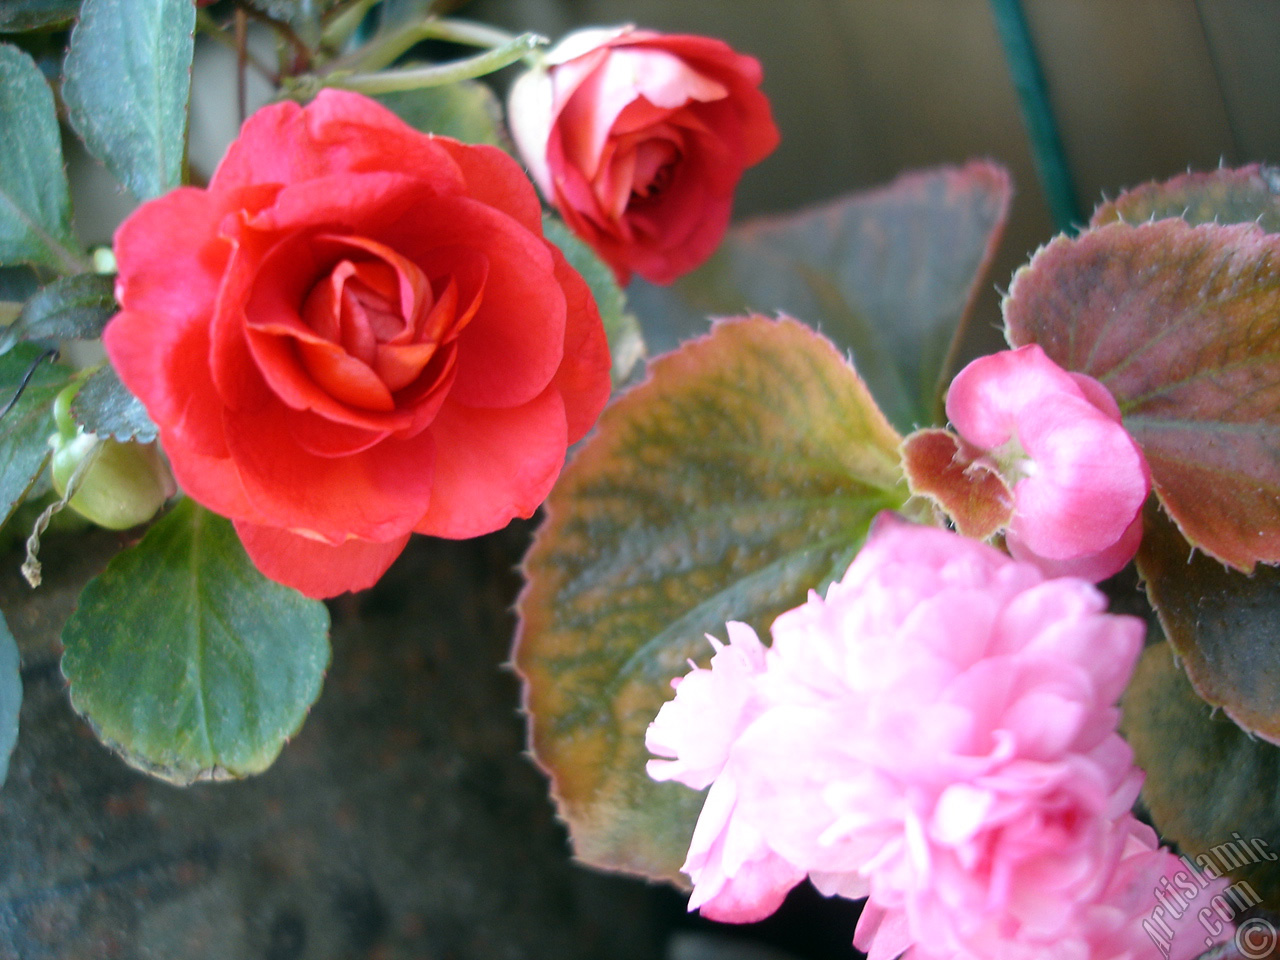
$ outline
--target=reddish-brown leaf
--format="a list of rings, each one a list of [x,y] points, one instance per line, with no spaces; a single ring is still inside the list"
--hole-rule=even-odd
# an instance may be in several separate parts
[[[1260,566],[1251,576],[1237,572],[1192,549],[1167,516],[1149,501],[1144,518],[1144,538],[1137,557],[1138,569],[1167,638],[1182,659],[1191,684],[1207,703],[1221,707],[1241,727],[1280,744],[1280,600],[1280,569]]]
[[[1178,845],[1180,853],[1208,875],[1230,874],[1238,886],[1223,896],[1239,908],[1259,902],[1272,911],[1280,907],[1280,747],[1253,737],[1199,699],[1164,642],[1146,648],[1123,700],[1122,732],[1133,748],[1136,762],[1146,773],[1141,797],[1162,837]]]
[[[1009,524],[1013,515],[1013,493],[993,466],[951,431],[935,428],[927,428],[913,432],[902,444],[901,453],[909,487],[913,494],[925,496],[936,502],[950,517],[960,534],[983,541]]]
[[[1015,277],[1004,306],[1008,340],[1016,346],[1038,342],[1059,365],[1099,379],[1117,399],[1126,425],[1146,454],[1157,494],[1189,542],[1224,562],[1247,572],[1258,562],[1280,563],[1280,235],[1270,235],[1253,225],[1192,225],[1172,219],[1135,226],[1117,222],[1069,239],[1062,236],[1046,246]]]
[[[1256,164],[1244,168],[1188,173],[1163,182],[1151,182],[1126,191],[1097,209],[1090,222],[1091,228],[1118,221],[1134,224],[1167,218],[1180,218],[1192,224],[1211,223],[1256,223],[1268,232],[1280,232],[1280,169]]]

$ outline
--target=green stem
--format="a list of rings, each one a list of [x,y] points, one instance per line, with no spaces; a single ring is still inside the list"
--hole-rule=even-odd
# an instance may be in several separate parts
[[[314,51],[319,47],[322,35],[321,14],[317,0],[295,0],[295,8],[290,20],[298,36],[309,51]]]
[[[427,22],[431,30],[429,38],[442,40],[470,46],[493,48],[502,47],[519,39],[516,35],[485,24],[467,20],[437,18]]]
[[[339,52],[359,27],[368,13],[381,0],[348,0],[348,5],[336,13],[323,31],[321,40],[322,46],[331,51]]]
[[[545,38],[531,33],[526,33],[501,46],[472,57],[450,63],[377,72],[348,74],[336,71],[323,77],[300,77],[287,89],[290,96],[310,97],[322,87],[335,87],[370,95],[399,92],[449,84],[486,75],[518,61],[547,42]]]
[[[482,48],[501,49],[532,35],[527,33],[520,37],[486,25],[469,21],[429,17],[423,20],[410,23],[380,39],[376,38],[350,58],[333,63],[334,70],[350,70],[356,73],[372,73],[387,67],[418,43],[427,40],[438,40]]]

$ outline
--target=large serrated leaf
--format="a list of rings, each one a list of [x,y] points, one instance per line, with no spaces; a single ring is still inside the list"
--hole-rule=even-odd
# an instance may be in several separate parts
[[[571,265],[583,276],[591,290],[599,310],[609,346],[612,363],[611,374],[615,387],[625,382],[645,354],[645,346],[638,321],[635,316],[627,311],[625,294],[618,285],[611,269],[559,219],[548,214],[544,216],[543,225],[546,238],[557,246]]]
[[[32,58],[12,45],[0,44],[0,130],[5,131],[0,138],[0,266],[34,262],[60,271],[77,269],[76,245],[71,225],[71,206],[64,168],[59,129],[51,90]]]
[[[71,380],[71,371],[42,361],[32,369],[45,352],[31,344],[20,344],[0,358],[0,408],[7,404],[30,372],[30,379],[17,403],[0,420],[0,527],[7,521],[43,470],[52,453],[47,440],[55,431],[53,404],[57,395]]]
[[[1280,569],[1261,566],[1248,576],[1225,567],[1189,546],[1171,521],[1150,503],[1144,517],[1144,538],[1137,557],[1138,569],[1167,638],[1182,659],[1191,683],[1202,698],[1213,706],[1220,706],[1242,727],[1280,744]]]
[[[652,782],[645,774],[644,732],[692,656],[704,661],[711,652],[703,633],[723,634],[726,619],[744,620],[763,630],[779,614],[843,573],[877,512],[902,506],[907,496],[896,452],[900,438],[880,413],[862,381],[830,342],[799,322],[756,317],[719,323],[710,334],[650,363],[647,379],[615,402],[565,471],[547,503],[547,519],[525,561],[528,586],[519,603],[520,624],[514,659],[524,682],[534,755],[551,774],[561,814],[568,821],[578,857],[594,865],[672,879],[685,854],[702,797],[678,784]]]
[[[157,439],[158,430],[142,403],[122,383],[113,368],[106,365],[87,379],[72,401],[71,412],[74,421],[88,432],[111,437],[122,442],[134,441],[147,444]]]
[[[1248,883],[1269,910],[1280,909],[1280,863],[1273,854],[1280,850],[1280,747],[1252,737],[1225,717],[1217,716],[1194,692],[1166,644],[1158,643],[1145,650],[1124,697],[1122,731],[1134,750],[1136,763],[1147,773],[1141,796],[1162,836],[1178,844],[1180,852],[1202,869]]]
[[[1115,223],[1047,244],[1015,277],[1004,305],[1008,340],[1016,346],[1037,342],[1060,366],[1098,378],[1116,397],[1127,427],[1146,455],[1157,494],[1189,542],[1224,562],[1247,572],[1258,562],[1280,563],[1280,238],[1251,225],[1190,225],[1175,218],[1135,226]]]
[[[78,608],[63,630],[63,671],[70,682],[72,704],[87,718],[101,739],[136,767],[175,784],[247,776],[265,770],[301,724],[319,692],[329,657],[327,611],[323,604],[264,578],[249,561],[230,523],[185,499],[134,547],[118,555],[83,591]]]
[[[945,168],[906,175],[883,189],[849,196],[801,213],[748,223],[732,230],[709,263],[665,289],[635,284],[630,297],[654,349],[705,330],[707,316],[778,311],[806,320],[848,351],[890,421],[901,431],[943,420],[941,401],[949,378],[952,353],[1002,233],[1012,192],[1006,172],[990,163],[974,162],[960,168]]]
[[[0,615],[0,786],[4,783],[7,776],[10,756],[16,743],[19,725],[19,716],[22,698],[21,664],[18,648],[2,615]]]
[[[1256,223],[1268,232],[1280,232],[1280,168],[1254,165],[1243,168],[1188,173],[1167,181],[1148,183],[1126,191],[1097,209],[1089,223],[1092,228],[1119,221],[1135,224],[1166,218],[1180,218],[1192,224],[1211,223]]]
[[[90,151],[136,198],[146,201],[182,184],[196,8],[190,0],[84,0],[80,19],[73,33],[64,66],[63,96],[70,121]]]

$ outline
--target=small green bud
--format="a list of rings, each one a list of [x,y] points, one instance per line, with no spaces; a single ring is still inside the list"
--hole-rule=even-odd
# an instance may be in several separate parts
[[[94,458],[86,466],[68,505],[92,522],[110,529],[127,529],[149,520],[177,490],[168,467],[155,444],[124,443],[80,430],[69,438],[61,431],[49,439],[54,451],[52,461],[52,481],[57,494],[64,496],[74,474],[86,458]]]

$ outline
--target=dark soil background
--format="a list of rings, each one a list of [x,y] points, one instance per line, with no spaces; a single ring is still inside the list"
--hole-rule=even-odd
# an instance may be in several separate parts
[[[799,889],[779,916],[750,928],[723,927],[685,915],[683,895],[671,889],[594,871],[573,863],[564,827],[556,820],[544,777],[526,755],[517,679],[505,666],[514,620],[510,610],[521,583],[515,569],[533,527],[522,524],[468,543],[417,538],[376,589],[333,602],[333,661],[322,695],[300,733],[266,774],[240,782],[174,788],[132,770],[104,747],[71,708],[59,666],[58,633],[82,585],[120,545],[119,536],[102,532],[45,544],[45,584],[33,593],[19,576],[20,555],[11,552],[0,561],[0,603],[23,652],[24,699],[19,740],[0,798],[0,957],[24,960],[565,960],[770,960],[850,957],[856,905],[825,901],[810,889]]]

